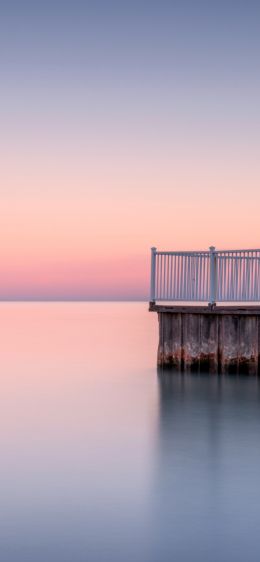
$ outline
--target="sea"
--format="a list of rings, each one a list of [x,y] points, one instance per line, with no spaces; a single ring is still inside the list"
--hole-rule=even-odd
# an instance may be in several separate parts
[[[0,365],[1,381],[0,404],[0,562],[258,562],[260,558],[260,387],[258,378],[249,376],[193,374],[157,370],[158,321],[155,313],[148,313],[148,304],[143,302],[16,303],[0,303]]]

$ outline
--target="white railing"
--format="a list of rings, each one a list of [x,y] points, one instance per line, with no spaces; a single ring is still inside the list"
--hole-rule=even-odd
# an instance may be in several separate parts
[[[206,302],[213,304],[217,302],[260,302],[260,250],[243,250],[217,251],[214,247],[210,247],[208,251],[188,252],[171,252],[159,251],[152,247],[151,262],[151,289],[150,298],[151,302],[161,301]]]

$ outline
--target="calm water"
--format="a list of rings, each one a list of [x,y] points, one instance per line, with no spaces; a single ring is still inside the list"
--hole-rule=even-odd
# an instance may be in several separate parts
[[[156,315],[147,313],[147,305],[138,303],[16,304],[2,303],[0,307],[1,328],[0,339],[1,381],[0,408],[0,438],[1,452],[0,475],[0,560],[4,562],[164,562],[258,561],[260,556],[260,387],[257,379],[190,375],[158,376],[156,369],[157,323]]]

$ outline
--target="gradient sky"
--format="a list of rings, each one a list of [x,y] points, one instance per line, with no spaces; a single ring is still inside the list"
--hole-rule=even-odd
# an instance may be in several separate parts
[[[1,78],[0,131],[1,153],[0,182],[1,203],[0,238],[0,299],[142,299],[148,295],[150,247],[154,245],[161,249],[205,249],[212,244],[219,248],[260,247],[259,221],[260,205],[260,3],[255,1],[133,0],[14,1],[0,2],[0,58]]]

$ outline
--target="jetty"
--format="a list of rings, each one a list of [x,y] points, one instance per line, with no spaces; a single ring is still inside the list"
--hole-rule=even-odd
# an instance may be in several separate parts
[[[155,248],[151,249],[150,311],[158,313],[159,327],[159,340],[157,361],[159,368],[171,368],[180,371],[190,371],[216,373],[242,373],[256,375],[260,373],[260,250],[218,250],[212,245],[207,251],[159,251]]]

